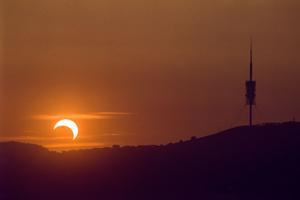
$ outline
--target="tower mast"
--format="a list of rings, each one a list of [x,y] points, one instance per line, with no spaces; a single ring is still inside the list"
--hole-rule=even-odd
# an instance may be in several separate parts
[[[255,105],[256,89],[256,83],[253,79],[253,48],[252,39],[251,37],[250,44],[250,66],[249,79],[250,80],[246,81],[246,94],[247,104],[249,107],[249,126],[252,127],[253,123],[253,106]]]
[[[252,37],[250,40],[250,81],[253,81],[253,50]]]

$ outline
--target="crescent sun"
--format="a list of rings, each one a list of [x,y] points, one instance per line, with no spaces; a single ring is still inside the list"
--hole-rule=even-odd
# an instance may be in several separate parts
[[[61,126],[67,127],[72,130],[73,136],[73,140],[75,140],[78,134],[78,128],[77,124],[73,121],[68,119],[63,119],[59,121],[54,125],[53,131],[54,130],[59,127],[63,127]]]

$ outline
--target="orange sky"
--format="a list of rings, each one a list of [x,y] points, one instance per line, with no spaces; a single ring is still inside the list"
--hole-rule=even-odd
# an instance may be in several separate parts
[[[299,0],[256,0],[252,1],[224,0],[184,0],[157,0],[153,1],[127,0],[75,1],[67,0],[0,0],[1,8],[0,18],[1,92],[0,106],[1,140],[16,140],[41,144],[53,148],[75,148],[99,146],[109,146],[113,144],[159,144],[186,139],[193,135],[202,136],[229,127],[246,123],[246,116],[244,83],[247,78],[249,35],[254,37],[254,58],[255,76],[258,86],[255,122],[289,120],[300,115],[299,75],[300,71],[300,28],[298,24],[300,4]],[[68,130],[52,131],[52,127],[56,120],[55,116],[91,116],[96,114],[101,117],[73,118],[80,126],[78,139],[75,144]],[[47,119],[41,119],[36,116],[51,116]],[[108,117],[104,113],[114,114]]]

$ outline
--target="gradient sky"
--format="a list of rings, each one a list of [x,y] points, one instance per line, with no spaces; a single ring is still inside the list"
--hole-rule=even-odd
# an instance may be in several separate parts
[[[194,135],[199,137],[224,129],[247,123],[247,111],[245,105],[245,81],[248,77],[249,53],[249,36],[254,37],[254,76],[257,81],[257,107],[255,111],[255,122],[284,121],[300,118],[300,94],[299,90],[300,78],[300,0],[254,0],[250,1],[232,0],[126,0],[0,0],[0,56],[1,82],[0,117],[1,123],[0,140],[14,140],[40,144],[53,149],[81,148],[98,146],[150,144],[160,144],[186,139]],[[59,117],[69,117],[79,124],[79,140],[73,141],[69,131],[63,129],[53,132],[52,127]]]

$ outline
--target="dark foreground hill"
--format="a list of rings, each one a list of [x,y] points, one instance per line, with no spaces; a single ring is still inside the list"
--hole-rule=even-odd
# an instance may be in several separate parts
[[[162,146],[119,147],[76,151],[62,153],[50,152],[41,146],[10,142],[0,144],[0,199],[86,199],[104,199],[108,200],[119,199],[201,199],[206,200],[249,199],[300,199],[300,123],[291,122],[279,124],[269,124],[252,127],[238,127],[208,137]]]

